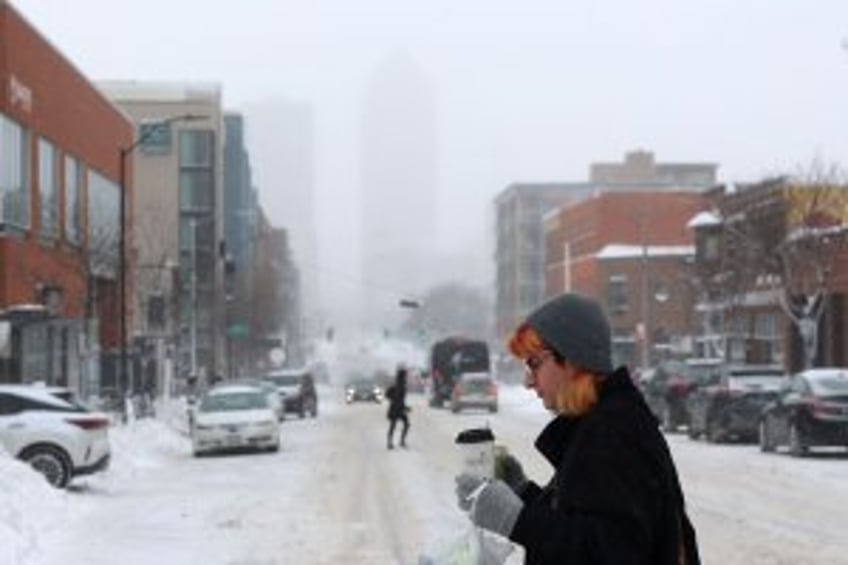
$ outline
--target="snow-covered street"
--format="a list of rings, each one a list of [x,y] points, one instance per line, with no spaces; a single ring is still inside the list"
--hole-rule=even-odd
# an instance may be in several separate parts
[[[317,419],[290,419],[282,424],[283,449],[276,454],[245,454],[192,458],[188,439],[179,433],[179,421],[139,421],[132,427],[116,428],[111,436],[116,459],[109,473],[77,481],[68,493],[40,491],[27,502],[13,498],[31,526],[14,565],[102,564],[149,565],[201,563],[212,565],[265,565],[289,563],[416,563],[420,554],[466,531],[467,521],[454,504],[453,476],[460,462],[452,441],[459,429],[490,423],[498,439],[522,460],[529,475],[542,482],[549,474],[545,464],[533,450],[531,442],[548,417],[528,391],[503,386],[500,412],[492,415],[483,412],[456,414],[427,407],[422,396],[412,396],[410,448],[388,451],[385,445],[385,405],[343,404],[341,390],[321,389],[321,411]],[[848,563],[848,458],[844,453],[821,455],[799,460],[783,455],[763,455],[753,446],[709,445],[675,434],[669,437],[698,534],[704,563],[759,564]],[[49,519],[36,514],[49,511]]]

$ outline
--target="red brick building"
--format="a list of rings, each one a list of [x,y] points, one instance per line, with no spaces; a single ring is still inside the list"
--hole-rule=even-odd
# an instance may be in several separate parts
[[[604,304],[611,320],[617,361],[635,366],[654,362],[675,347],[685,347],[691,334],[694,293],[689,284],[689,267],[694,256],[693,236],[686,223],[706,206],[699,192],[659,192],[618,192],[600,193],[574,205],[563,207],[547,216],[545,222],[546,253],[545,282],[546,296],[553,296],[565,291],[576,291],[594,297]]]
[[[6,344],[0,343],[0,381],[44,381],[72,386],[85,393],[98,385],[99,355],[115,351],[119,340],[117,285],[120,178],[120,148],[131,146],[134,133],[131,123],[59,52],[10,5],[0,1],[0,308],[6,321]],[[132,185],[127,183],[127,202],[132,203]]]

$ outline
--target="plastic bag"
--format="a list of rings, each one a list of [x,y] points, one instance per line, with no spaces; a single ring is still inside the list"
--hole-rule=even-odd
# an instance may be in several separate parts
[[[461,535],[437,546],[432,551],[419,556],[418,565],[502,565],[513,551],[512,543],[489,534],[478,528],[471,526]]]

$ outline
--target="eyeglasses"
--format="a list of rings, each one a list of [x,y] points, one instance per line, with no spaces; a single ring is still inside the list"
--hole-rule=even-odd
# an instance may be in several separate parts
[[[524,361],[526,371],[531,374],[535,374],[544,363],[546,359],[553,356],[551,352],[547,350],[543,350],[538,354],[528,356]]]

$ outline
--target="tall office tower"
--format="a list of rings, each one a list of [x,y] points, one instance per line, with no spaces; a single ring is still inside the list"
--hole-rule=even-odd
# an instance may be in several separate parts
[[[399,293],[413,294],[423,291],[431,282],[428,277],[433,263],[436,228],[436,115],[434,98],[428,79],[414,60],[405,55],[394,55],[380,64],[366,87],[362,104],[360,157],[362,194],[361,239],[364,319],[370,322],[392,317]]]

